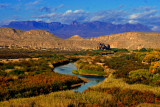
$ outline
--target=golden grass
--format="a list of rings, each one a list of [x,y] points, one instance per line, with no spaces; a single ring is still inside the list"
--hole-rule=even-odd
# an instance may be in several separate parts
[[[96,104],[97,105],[102,105],[112,100],[112,96],[110,94],[106,94],[98,92],[92,92],[82,93],[70,91],[59,91],[61,92],[57,92],[51,93],[47,95],[41,95],[36,97],[26,98],[12,99],[8,101],[6,101],[0,102],[0,107],[11,107],[9,106],[16,107],[18,106],[23,107],[41,107],[61,107],[74,106],[78,107],[78,106],[83,104],[92,106]]]
[[[16,59],[0,59],[0,63],[4,63],[15,62],[23,61],[23,60],[27,61],[31,60],[31,59],[36,61],[37,60],[40,58],[18,58]]]
[[[128,84],[121,79],[115,79],[114,77],[110,76],[107,78],[102,82],[96,85],[91,87],[91,89],[97,89],[101,88],[101,89],[105,88],[118,87],[122,89],[127,89],[138,90],[143,92],[146,91],[150,91],[154,93],[156,95],[160,95],[160,87],[155,87],[147,85],[141,84]]]
[[[147,103],[143,103],[136,106],[137,107],[160,107],[160,104],[151,104]]]

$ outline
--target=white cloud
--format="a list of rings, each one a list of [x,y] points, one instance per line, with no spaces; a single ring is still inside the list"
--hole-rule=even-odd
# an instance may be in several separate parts
[[[51,14],[47,14],[39,16],[39,18],[48,18],[52,17],[56,15],[55,13],[49,13]]]
[[[83,13],[85,11],[81,10],[77,10],[73,11],[73,13]]]
[[[135,24],[139,22],[135,20],[134,20],[129,20],[128,23],[133,24]]]
[[[153,26],[152,29],[153,31],[157,31],[160,32],[160,26]]]
[[[40,3],[40,1],[38,0],[35,1],[27,3],[27,5],[36,5]]]
[[[103,15],[101,16],[95,16],[90,19],[90,21],[96,21],[101,20],[106,16]]]
[[[154,30],[158,30],[160,26],[160,11],[158,11],[158,9],[154,7],[150,7],[144,6],[146,7],[139,7],[139,10],[138,8],[134,11],[129,13],[129,12],[122,9],[122,8],[111,10],[107,10],[95,12],[88,12],[81,9],[75,10],[66,10],[65,12],[61,13],[57,13],[54,9],[53,7],[43,8],[41,9],[44,11],[43,9],[45,9],[46,13],[47,11],[50,13],[45,15],[43,11],[42,13],[44,14],[38,16],[35,15],[33,18],[37,19],[35,20],[40,20],[38,19],[48,22],[59,22],[63,23],[68,24],[75,20],[81,23],[85,22],[98,21],[107,22],[115,24],[122,24],[129,23],[133,24],[140,23],[149,26]],[[60,5],[56,7],[55,6],[55,10],[57,8],[61,8],[65,5]],[[49,9],[49,12],[48,10],[46,9]],[[36,5],[36,2],[35,3]]]
[[[70,10],[68,10],[63,14],[64,16],[72,13],[74,11]]]
[[[129,19],[135,19],[139,17],[139,14],[133,14],[129,16]]]
[[[36,19],[33,21],[44,21],[41,19]]]

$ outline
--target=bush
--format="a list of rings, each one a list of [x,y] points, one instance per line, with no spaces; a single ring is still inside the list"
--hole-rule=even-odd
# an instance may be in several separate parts
[[[143,52],[147,52],[147,49],[146,48],[142,48],[138,51]]]
[[[72,70],[72,73],[77,74],[79,74],[77,70]]]
[[[0,70],[0,76],[6,76],[7,74],[7,73]]]
[[[160,59],[160,52],[156,51],[153,51],[147,54],[146,55],[143,59],[145,62],[150,62],[148,63],[159,61]]]
[[[160,61],[156,61],[158,62],[152,62],[150,68],[149,67],[149,72],[156,74],[156,73],[160,74]]]
[[[158,82],[156,81],[160,81],[160,75],[154,75],[153,77],[153,81]]]
[[[14,70],[9,72],[9,74],[17,75],[24,74],[24,71],[23,71],[16,69]]]
[[[132,82],[144,83],[148,84],[152,79],[153,78],[153,74],[148,71],[147,69],[140,69],[133,71],[129,72],[129,77]]]
[[[140,60],[143,60],[146,55],[146,52],[138,52],[140,53],[136,53],[136,57]]]
[[[14,69],[14,66],[12,65],[7,65],[3,68],[6,69]]]
[[[128,52],[128,50],[126,49],[121,49],[115,48],[111,48],[112,51],[117,52]]]
[[[140,62],[142,61],[137,61],[137,59],[133,56],[135,55],[128,55],[130,56],[126,55],[125,55],[118,57],[114,57],[111,59],[105,62],[105,65],[109,66],[108,67],[116,70],[113,74],[118,78],[126,78],[128,77],[128,73],[131,71],[137,70],[140,69],[148,69],[149,67],[149,65],[145,65]]]
[[[43,70],[40,70],[42,71],[35,71],[35,74],[40,74],[47,71]]]

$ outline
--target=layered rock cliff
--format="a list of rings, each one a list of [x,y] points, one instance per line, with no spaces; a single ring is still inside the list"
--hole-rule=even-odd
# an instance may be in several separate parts
[[[102,36],[94,38],[91,38],[92,41],[98,41],[103,42],[109,44],[110,44],[111,48],[119,48],[134,49],[149,48],[160,48],[160,33],[152,33],[136,32],[126,32],[128,33],[123,33],[110,35]]]

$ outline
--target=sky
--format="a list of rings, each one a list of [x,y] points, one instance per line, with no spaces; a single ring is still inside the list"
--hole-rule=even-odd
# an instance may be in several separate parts
[[[127,24],[125,23],[135,24],[139,23],[148,26],[154,31],[160,31],[160,0],[0,0],[0,26],[9,24],[12,21],[43,21],[48,23],[53,22],[60,22],[64,24],[69,24],[73,21],[77,21],[81,23],[87,22],[98,21],[107,22],[115,24]]]

